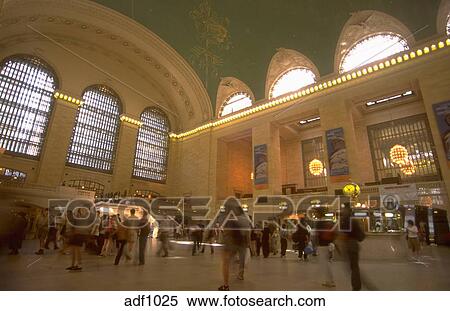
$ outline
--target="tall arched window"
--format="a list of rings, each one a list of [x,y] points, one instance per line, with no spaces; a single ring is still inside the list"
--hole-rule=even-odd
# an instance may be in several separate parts
[[[81,167],[94,169],[106,172],[111,172],[112,170],[117,141],[119,122],[120,109],[121,105],[118,96],[111,90],[105,86],[97,85],[88,88],[83,95],[84,104],[79,110],[75,127],[73,132],[67,160],[68,164]]]
[[[270,98],[274,98],[300,89],[308,85],[315,83],[316,77],[314,73],[310,70],[306,68],[294,68],[288,70],[279,77],[273,85],[270,94]]]
[[[341,73],[350,71],[351,70],[373,62],[379,60],[383,59],[403,51],[409,50],[408,42],[399,35],[388,33],[378,34],[367,37],[359,41],[346,53],[341,62],[340,69]]]
[[[53,94],[56,88],[56,77],[51,68],[38,58],[31,56],[21,56],[8,57],[2,64],[0,75],[0,147],[5,149],[10,152],[33,157],[39,157],[53,104]]]
[[[252,100],[248,94],[242,92],[238,92],[231,95],[224,103],[221,110],[220,116],[222,117],[235,112],[246,108],[252,106]]]
[[[145,109],[141,116],[142,125],[139,129],[135,157],[133,172],[133,176],[162,183],[166,181],[167,175],[168,150],[169,142],[169,132],[170,128],[169,121],[165,113],[156,107],[152,107]]]

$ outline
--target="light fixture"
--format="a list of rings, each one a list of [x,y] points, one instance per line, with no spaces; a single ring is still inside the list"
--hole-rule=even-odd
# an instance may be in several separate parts
[[[321,120],[320,119],[320,117],[318,116],[316,117],[314,117],[307,119],[299,121],[300,126],[301,125],[305,125],[313,122]]]
[[[279,209],[283,211],[287,210],[288,207],[287,202],[283,201],[279,203]]]
[[[250,177],[251,180],[254,180],[254,174],[255,173],[251,172]]]
[[[119,120],[125,123],[131,124],[139,127],[142,126],[143,122],[139,120],[129,117],[125,115],[121,115]]]
[[[414,174],[416,171],[414,164],[410,161],[407,161],[405,164],[401,165],[401,170],[404,174],[409,176]]]
[[[378,104],[388,103],[393,101],[414,95],[414,93],[412,90],[408,90],[399,94],[397,94],[379,99],[367,102],[366,105],[367,107],[371,107]]]
[[[68,103],[74,104],[80,107],[81,106],[85,103],[81,100],[63,93],[60,91],[55,91],[55,92],[53,95],[54,98],[57,99],[64,101]]]
[[[242,208],[244,212],[248,212],[248,205],[247,204],[243,204],[242,207]]]
[[[397,144],[390,149],[390,158],[393,163],[400,165],[404,165],[407,161],[408,153],[407,149],[404,146]]]
[[[321,161],[317,159],[313,159],[309,164],[309,170],[312,175],[317,176],[321,175],[323,171],[324,167],[322,162]]]

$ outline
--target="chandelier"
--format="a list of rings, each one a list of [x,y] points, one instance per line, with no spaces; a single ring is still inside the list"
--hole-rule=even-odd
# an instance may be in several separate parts
[[[404,146],[397,144],[390,149],[390,158],[392,162],[401,166],[406,164],[407,162],[408,153],[407,149]]]
[[[321,175],[323,171],[324,167],[322,162],[321,161],[317,159],[313,159],[309,164],[309,170],[312,175],[317,176]]]
[[[401,171],[406,175],[413,175],[416,171],[414,164],[410,161],[407,161],[405,164],[401,165]]]

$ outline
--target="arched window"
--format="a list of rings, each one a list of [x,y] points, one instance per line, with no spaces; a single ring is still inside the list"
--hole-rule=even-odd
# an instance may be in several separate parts
[[[4,148],[8,151],[14,153],[34,157],[39,157],[53,104],[53,94],[56,88],[56,78],[51,68],[39,59],[32,56],[14,56],[5,60],[1,66],[0,79],[0,148]]]
[[[351,70],[373,62],[379,60],[386,58],[390,56],[409,49],[409,47],[405,39],[398,35],[389,33],[385,33],[383,34],[379,34],[373,35],[359,41],[346,53],[341,62],[340,69],[340,73],[347,72]]]
[[[241,92],[237,92],[239,93],[235,93],[229,97],[228,98],[223,105],[222,108],[220,115],[222,117],[235,112],[246,108],[252,106],[252,101],[249,95],[245,93]]]
[[[133,176],[136,177],[163,183],[166,181],[167,175],[168,150],[169,142],[169,132],[170,128],[169,121],[165,113],[159,109],[154,107],[146,108],[141,115],[142,126],[139,129],[135,157],[133,172]]]
[[[274,98],[282,95],[288,93],[298,90],[308,85],[315,83],[316,77],[314,73],[310,70],[306,68],[293,68],[282,74],[276,81],[273,85],[270,94],[270,98]]]
[[[106,172],[111,172],[113,164],[116,147],[118,133],[120,109],[120,101],[117,95],[111,90],[105,86],[97,85],[88,88],[83,95],[84,104],[79,110],[75,127],[73,132],[67,160],[68,164],[81,167],[94,169]]]

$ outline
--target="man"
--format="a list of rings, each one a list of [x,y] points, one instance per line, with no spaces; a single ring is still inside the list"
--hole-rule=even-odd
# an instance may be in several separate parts
[[[13,224],[12,226],[12,230],[9,243],[10,253],[10,255],[17,255],[19,254],[19,250],[25,237],[27,225],[28,223],[26,219],[26,216],[24,212],[18,212],[17,214],[13,215],[13,219],[12,220]]]
[[[144,209],[144,214],[140,222],[140,227],[138,239],[139,241],[139,265],[144,265],[145,263],[145,251],[148,237],[150,233],[150,226],[148,218],[148,214]]]

